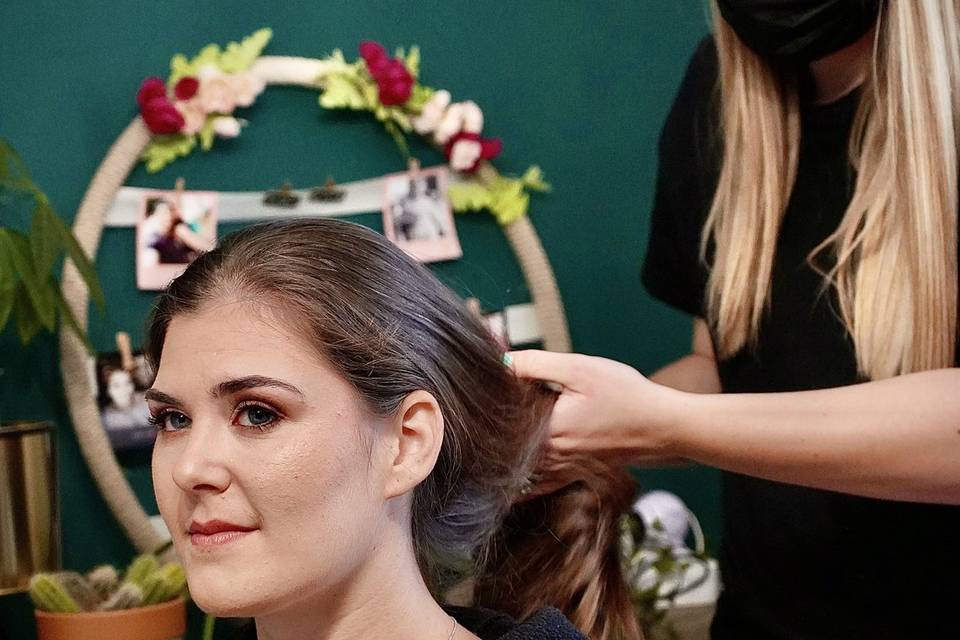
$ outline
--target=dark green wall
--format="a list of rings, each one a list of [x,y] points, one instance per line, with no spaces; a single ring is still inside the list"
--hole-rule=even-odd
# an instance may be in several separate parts
[[[455,99],[473,99],[485,110],[487,134],[503,137],[506,149],[497,164],[501,171],[517,173],[538,162],[555,190],[532,201],[532,217],[553,264],[566,305],[574,346],[578,351],[621,359],[648,373],[684,352],[689,346],[690,320],[647,297],[637,278],[645,246],[655,172],[657,135],[690,54],[708,26],[701,0],[507,2],[248,2],[54,2],[46,0],[7,0],[0,5],[0,134],[14,143],[61,215],[71,220],[87,185],[110,144],[135,114],[134,94],[144,76],[166,75],[170,57],[177,52],[192,54],[208,43],[236,40],[264,25],[275,31],[267,53],[320,57],[339,47],[352,59],[361,39],[378,39],[389,47],[419,43],[423,54],[422,79],[426,84],[450,90]],[[404,163],[387,135],[365,115],[326,113],[317,106],[315,91],[273,87],[245,114],[251,124],[236,141],[219,141],[211,154],[197,153],[153,177],[137,168],[127,184],[167,188],[182,174],[190,188],[220,190],[267,189],[289,179],[298,187],[320,183],[328,173],[344,182],[402,170]],[[9,331],[0,337],[0,419],[49,418],[58,424],[65,564],[81,570],[97,562],[125,562],[133,552],[96,490],[80,456],[65,407],[55,339],[46,335],[23,349]],[[466,256],[460,261],[439,266],[435,271],[457,290],[477,296],[490,308],[529,300],[518,266],[492,218],[476,216],[457,219]],[[133,230],[106,230],[96,262],[109,303],[105,316],[91,314],[90,334],[97,349],[109,349],[116,330],[139,336],[152,296],[134,287]],[[642,472],[645,487],[675,490],[699,514],[714,540],[719,528],[718,475],[710,469]],[[122,459],[126,472],[148,509],[154,511],[147,454]],[[0,629],[25,612],[24,604],[0,598]],[[440,161],[435,152],[419,147],[424,165]],[[358,220],[377,227],[377,217],[357,216]]]

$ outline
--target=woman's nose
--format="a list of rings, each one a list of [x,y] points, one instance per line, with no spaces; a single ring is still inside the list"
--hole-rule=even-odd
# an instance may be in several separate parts
[[[226,426],[207,420],[202,422],[195,420],[184,435],[187,443],[180,451],[172,470],[174,482],[185,492],[202,493],[221,493],[229,487],[232,478],[229,465],[229,445],[225,437],[228,431]]]

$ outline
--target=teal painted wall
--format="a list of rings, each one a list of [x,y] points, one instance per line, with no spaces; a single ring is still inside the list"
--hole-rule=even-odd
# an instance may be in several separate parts
[[[144,76],[166,75],[170,57],[177,52],[192,54],[208,43],[236,40],[264,25],[275,31],[267,53],[320,57],[339,47],[353,58],[360,39],[377,39],[389,48],[417,43],[423,51],[422,81],[479,103],[486,113],[486,133],[504,138],[505,150],[496,165],[505,173],[518,173],[534,162],[541,165],[555,190],[534,198],[531,215],[553,264],[566,307],[574,346],[577,351],[621,359],[647,373],[685,352],[689,344],[690,320],[651,299],[640,287],[638,274],[645,248],[656,166],[656,139],[690,54],[707,29],[706,8],[700,0],[504,2],[260,2],[54,2],[47,0],[6,0],[0,7],[0,134],[13,142],[60,214],[70,220],[95,170],[109,146],[135,114],[134,94]],[[368,116],[326,112],[317,107],[315,91],[271,87],[246,114],[251,124],[236,141],[219,141],[211,154],[198,153],[151,177],[140,167],[127,179],[130,185],[168,188],[179,174],[195,189],[228,190],[268,189],[288,179],[300,187],[321,183],[328,173],[343,183],[404,169],[403,161],[387,135]],[[65,406],[55,338],[45,335],[24,349],[9,331],[0,337],[0,419],[51,419],[58,425],[65,565],[81,570],[100,562],[126,563],[133,551],[101,499],[79,453]],[[520,271],[498,227],[485,215],[457,219],[465,254],[463,260],[438,266],[435,271],[458,291],[477,295],[489,308],[529,301]],[[153,296],[134,287],[133,230],[106,230],[96,261],[109,304],[105,315],[91,314],[90,335],[97,349],[108,350],[118,329],[139,337]],[[699,514],[714,541],[719,531],[718,476],[712,469],[644,470],[640,475],[645,487],[675,490]],[[17,639],[29,637],[29,607],[23,598],[0,598],[0,630]],[[123,456],[124,470],[148,510],[154,513],[148,454]],[[416,151],[426,166],[441,161],[438,153],[420,146]],[[376,227],[377,215],[355,218]]]

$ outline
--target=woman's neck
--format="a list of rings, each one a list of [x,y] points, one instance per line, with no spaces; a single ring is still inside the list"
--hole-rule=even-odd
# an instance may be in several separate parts
[[[828,104],[840,99],[861,85],[866,78],[872,56],[876,26],[853,43],[823,58],[809,63],[809,70],[813,78],[816,90],[816,104]]]
[[[393,640],[448,640],[454,622],[433,599],[423,580],[408,540],[400,536],[387,535],[374,554],[348,581],[331,589],[325,594],[298,602],[282,610],[256,618],[257,640],[365,640],[371,638],[389,638]],[[459,626],[454,635],[455,640],[479,640]]]

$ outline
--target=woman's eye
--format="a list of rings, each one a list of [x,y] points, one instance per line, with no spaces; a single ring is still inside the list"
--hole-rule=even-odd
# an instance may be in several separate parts
[[[256,405],[248,405],[239,410],[237,416],[237,425],[249,427],[260,428],[262,429],[270,425],[277,420],[278,416],[276,413],[262,406]]]
[[[165,411],[158,414],[152,415],[149,420],[158,430],[167,431],[177,431],[189,426],[191,421],[187,416],[179,412],[173,411]]]

